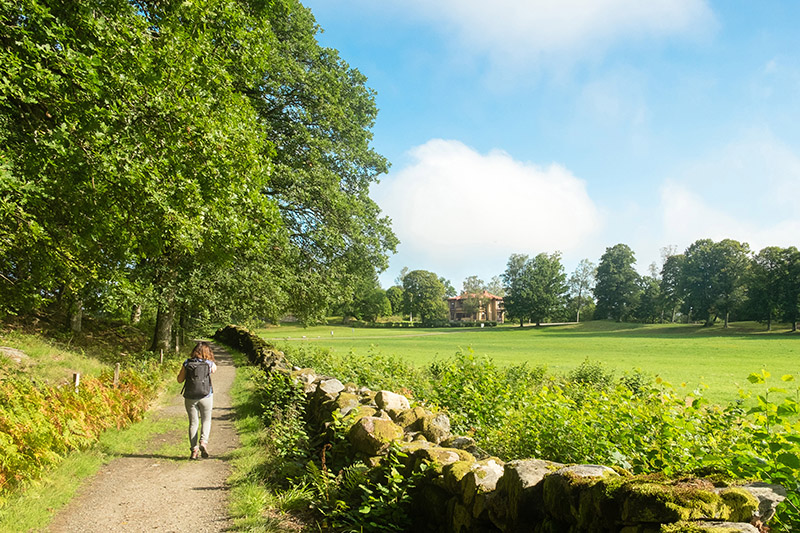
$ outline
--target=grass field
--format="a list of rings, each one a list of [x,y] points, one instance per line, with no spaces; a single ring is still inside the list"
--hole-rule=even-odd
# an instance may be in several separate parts
[[[340,353],[379,353],[398,356],[419,366],[450,356],[460,349],[472,349],[476,354],[489,357],[501,364],[545,365],[551,373],[565,374],[586,359],[602,363],[617,375],[635,369],[660,377],[677,387],[684,385],[690,390],[707,384],[704,395],[713,401],[723,403],[738,398],[738,390],[760,391],[746,381],[749,374],[765,369],[773,375],[776,386],[781,386],[780,377],[785,374],[800,374],[800,334],[791,334],[783,324],[768,333],[760,323],[734,323],[726,330],[719,326],[707,328],[696,325],[671,324],[663,325],[625,324],[599,321],[579,324],[521,328],[511,325],[480,329],[426,329],[352,328],[334,325],[305,328],[289,325],[276,326],[258,331],[260,335],[278,345],[301,343],[320,345]]]

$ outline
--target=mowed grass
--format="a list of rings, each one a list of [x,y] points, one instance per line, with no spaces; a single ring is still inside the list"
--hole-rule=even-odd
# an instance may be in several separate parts
[[[781,376],[794,373],[800,381],[800,334],[789,333],[786,325],[775,326],[772,332],[766,332],[763,325],[755,323],[734,323],[726,330],[720,324],[708,328],[697,325],[671,324],[649,325],[595,321],[579,324],[522,328],[511,324],[490,328],[459,329],[354,328],[332,325],[304,328],[299,326],[285,325],[258,330],[262,337],[276,344],[303,344],[325,346],[338,353],[380,354],[397,356],[419,367],[450,356],[461,350],[472,349],[477,355],[489,357],[502,366],[526,363],[530,366],[545,365],[551,373],[565,374],[586,360],[602,363],[617,375],[637,369],[662,379],[677,387],[685,387],[688,391],[701,388],[706,397],[719,404],[738,399],[740,389],[755,393],[763,391],[764,386],[753,386],[746,380],[749,374],[764,369],[772,374],[772,386],[782,386]]]

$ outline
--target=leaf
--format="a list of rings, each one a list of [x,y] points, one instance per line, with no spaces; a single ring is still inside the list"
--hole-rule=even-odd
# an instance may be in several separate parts
[[[764,383],[764,379],[759,375],[755,373],[751,373],[748,377],[748,381],[754,384],[757,384]]]
[[[785,382],[794,381],[794,376],[791,374],[786,374],[781,377],[781,380]]]
[[[795,453],[789,452],[785,452],[780,454],[777,458],[779,462],[793,469],[800,469],[800,457]]]

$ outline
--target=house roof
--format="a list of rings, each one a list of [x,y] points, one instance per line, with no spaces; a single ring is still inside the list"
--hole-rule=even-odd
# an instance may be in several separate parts
[[[490,293],[488,291],[484,290],[482,294],[472,293],[464,293],[459,296],[453,297],[448,298],[448,300],[461,300],[469,298],[483,298],[491,300],[503,300],[503,298]]]

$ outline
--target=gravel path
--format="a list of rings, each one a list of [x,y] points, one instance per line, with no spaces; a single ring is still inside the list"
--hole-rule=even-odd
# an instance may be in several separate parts
[[[231,526],[227,511],[228,487],[225,482],[230,473],[230,452],[238,447],[239,441],[233,426],[233,412],[229,392],[235,372],[230,355],[215,345],[214,349],[218,370],[213,376],[214,402],[209,448],[210,458],[193,461],[188,460],[189,448],[187,433],[188,423],[180,430],[156,436],[144,445],[140,453],[121,457],[105,465],[98,474],[83,486],[74,500],[56,515],[48,530],[52,533],[75,533],[120,531],[129,532],[216,532],[228,530]],[[157,412],[156,416],[180,417],[187,420],[182,397],[176,396],[168,405]],[[186,454],[179,456],[165,456],[154,452],[169,442],[185,442]]]

